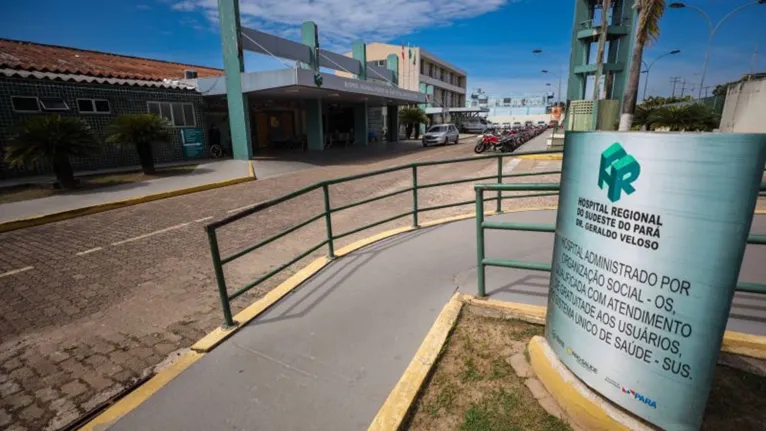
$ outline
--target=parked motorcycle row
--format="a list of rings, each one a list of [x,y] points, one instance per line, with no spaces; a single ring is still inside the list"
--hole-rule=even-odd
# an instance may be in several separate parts
[[[522,145],[545,131],[548,127],[545,125],[531,126],[521,129],[506,129],[501,131],[495,130],[486,132],[478,137],[476,145],[474,149],[475,153],[483,153],[484,151],[491,150],[501,152],[511,152],[516,150]]]

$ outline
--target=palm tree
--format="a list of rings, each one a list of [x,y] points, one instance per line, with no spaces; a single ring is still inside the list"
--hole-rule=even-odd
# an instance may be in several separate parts
[[[719,126],[720,119],[717,113],[711,107],[704,105],[703,104],[691,104],[679,106],[663,106],[653,109],[647,116],[647,124],[649,129],[661,128],[665,128],[671,131],[711,131]]]
[[[630,130],[632,123],[636,104],[643,50],[645,46],[658,38],[660,33],[659,22],[665,10],[665,0],[636,0],[635,6],[638,10],[638,17],[635,36],[635,42],[632,55],[628,81],[624,92],[622,106],[622,114],[620,119],[619,130],[624,131]]]
[[[24,123],[16,133],[12,135],[6,148],[5,160],[12,166],[22,166],[43,163],[51,166],[61,188],[68,189],[73,188],[76,184],[70,157],[84,157],[95,155],[100,149],[95,135],[90,128],[82,119],[74,117],[62,117],[58,115],[35,117]]]
[[[170,123],[166,120],[154,114],[126,114],[118,117],[109,125],[107,142],[134,148],[138,154],[144,174],[150,175],[155,173],[152,145],[172,142],[172,133]]]
[[[419,134],[418,124],[427,122],[427,117],[424,111],[418,107],[405,107],[399,110],[399,118],[402,123],[405,124],[405,131],[407,139],[415,130],[415,139],[417,139]]]

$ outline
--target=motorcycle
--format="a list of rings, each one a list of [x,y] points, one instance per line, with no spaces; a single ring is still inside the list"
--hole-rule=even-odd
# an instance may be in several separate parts
[[[518,140],[513,135],[508,135],[499,137],[492,134],[484,134],[481,138],[473,150],[477,153],[482,153],[489,149],[502,152],[510,152],[514,150]]]

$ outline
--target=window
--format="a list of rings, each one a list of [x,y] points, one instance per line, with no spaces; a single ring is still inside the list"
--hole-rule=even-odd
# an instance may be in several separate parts
[[[12,96],[11,98],[14,111],[17,112],[39,112],[40,108],[37,97],[32,97]]]
[[[111,113],[110,105],[109,101],[104,99],[77,99],[78,112],[83,113]]]
[[[171,124],[177,127],[192,127],[196,126],[196,123],[193,104],[189,103],[167,102],[148,102],[147,104],[148,112],[159,116],[166,119],[171,122]]]
[[[48,111],[68,111],[69,108],[62,98],[58,97],[39,97],[39,103],[43,110]]]

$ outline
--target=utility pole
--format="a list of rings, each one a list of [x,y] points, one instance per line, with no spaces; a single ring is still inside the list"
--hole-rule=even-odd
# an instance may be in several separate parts
[[[607,39],[607,32],[609,17],[609,13],[611,6],[611,0],[602,0],[601,21],[601,25],[599,38],[597,48],[596,67],[596,71],[594,79],[594,100],[600,100],[601,79],[603,74],[603,57],[605,46]]]
[[[681,82],[681,90],[680,97],[683,98],[685,89],[686,87],[687,81],[684,79],[682,79]]]
[[[669,78],[672,85],[672,97],[675,97],[676,84],[680,82],[681,78],[677,76]]]

